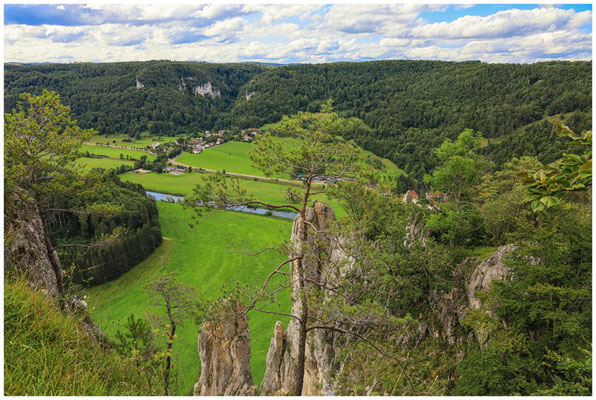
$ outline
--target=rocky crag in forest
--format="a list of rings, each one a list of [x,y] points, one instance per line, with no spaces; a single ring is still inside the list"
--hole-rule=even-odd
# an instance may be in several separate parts
[[[488,290],[492,281],[505,279],[509,271],[504,261],[514,248],[510,245],[501,247],[482,262],[472,259],[466,260],[454,274],[463,275],[458,285],[445,295],[432,299],[433,308],[431,324],[421,324],[416,331],[408,331],[394,339],[403,347],[413,349],[423,341],[436,338],[448,344],[477,342],[481,344],[488,339],[483,332],[470,332],[465,335],[464,320],[469,310],[479,309],[483,303],[474,293]],[[236,395],[241,396],[254,395],[258,392],[250,372],[250,335],[246,314],[235,318],[230,318],[218,324],[208,323],[203,326],[198,338],[198,345],[202,368],[199,380],[195,386],[194,395]],[[340,384],[334,379],[345,366],[341,364],[339,355],[351,339],[336,332],[321,329],[312,331],[307,340],[306,364],[302,394],[318,396],[336,395]],[[260,395],[290,395],[295,392],[299,325],[292,319],[285,330],[280,320],[275,324],[266,363],[266,372],[260,387]],[[342,264],[342,269],[354,269],[354,261],[336,238],[327,237],[316,244],[317,254],[311,255],[305,265],[306,274],[310,280],[326,286],[334,285],[334,274],[343,272],[326,269],[320,260],[328,256],[331,261],[330,265]],[[336,222],[335,214],[332,208],[316,201],[313,207],[308,208],[307,221],[311,231],[323,231]],[[293,249],[302,246],[298,233],[301,222],[299,215],[293,223],[291,242]],[[296,280],[292,288],[292,315],[299,315],[301,300],[296,294],[298,289]],[[416,236],[410,236],[408,240],[421,242],[425,240],[426,233],[414,228],[415,220],[405,230],[416,232]],[[464,273],[460,270],[471,265],[471,272]]]

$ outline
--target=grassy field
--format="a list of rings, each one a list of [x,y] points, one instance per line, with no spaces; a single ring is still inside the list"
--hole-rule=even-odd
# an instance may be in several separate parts
[[[202,182],[202,177],[206,174],[196,173],[188,173],[180,175],[150,173],[148,174],[138,174],[134,172],[128,172],[119,176],[121,180],[142,184],[146,190],[175,195],[179,195],[184,196],[190,194],[195,186]],[[240,179],[239,181],[242,187],[247,190],[247,194],[252,195],[265,202],[276,204],[286,204],[284,197],[288,187],[299,189],[295,187],[282,184]],[[345,215],[344,211],[340,208],[338,203],[334,200],[330,200],[325,194],[320,194],[313,197],[324,203],[332,205],[339,216]]]
[[[80,148],[80,153],[81,151],[84,155],[87,150],[90,154],[101,155],[113,158],[118,159],[120,158],[120,154],[123,154],[125,159],[127,155],[138,160],[141,156],[145,155],[150,161],[155,159],[155,156],[146,152],[138,150],[132,150],[91,145],[82,145]]]
[[[178,279],[182,282],[195,285],[202,295],[213,300],[218,298],[222,284],[231,285],[237,282],[261,284],[271,269],[287,257],[271,252],[264,252],[254,257],[231,252],[226,245],[231,242],[237,242],[248,248],[255,249],[277,245],[290,237],[291,221],[231,212],[221,212],[210,216],[192,230],[188,226],[191,211],[182,209],[180,205],[158,202],[158,206],[163,235],[167,240],[146,260],[118,279],[87,290],[88,299],[93,319],[109,336],[114,335],[129,315],[142,316],[149,310],[155,311],[149,304],[148,298],[142,288],[156,273],[179,271]],[[180,379],[184,382],[180,395],[188,395],[197,380],[200,362],[197,350],[198,327],[188,321],[179,331],[179,336],[174,346],[174,354],[178,354]],[[283,317],[255,312],[249,315],[252,345],[251,364],[255,383],[260,384],[264,373],[265,361],[275,322],[279,320],[287,322]],[[284,311],[289,310],[289,296],[280,304]]]
[[[250,153],[253,143],[231,141],[209,149],[204,150],[201,154],[195,154],[183,153],[177,160],[178,162],[196,167],[202,168],[236,173],[257,176],[264,176],[264,173],[259,169],[253,166],[250,157]],[[372,158],[380,160],[384,168],[384,173],[392,177],[396,177],[404,172],[389,160],[379,157],[368,151],[363,151]],[[278,137],[274,139],[280,141],[288,147],[298,142],[292,138],[280,138]],[[287,174],[273,177],[289,179],[291,177]]]
[[[196,167],[202,168],[236,173],[257,176],[264,176],[264,174],[260,169],[253,167],[249,155],[253,145],[251,143],[243,142],[231,141],[215,147],[205,150],[200,154],[193,154],[185,153],[177,159],[178,162]],[[291,176],[287,175],[274,176],[278,178],[289,178]]]
[[[49,295],[37,290],[32,290],[29,283],[23,277],[16,279],[4,279],[4,395],[9,396],[121,396],[143,395],[147,393],[146,385],[142,376],[135,372],[132,362],[120,358],[112,351],[106,351],[103,347],[93,345],[86,335],[81,334],[80,325],[82,321],[82,316],[61,312]]]
[[[123,160],[117,160],[102,158],[95,158],[81,157],[76,162],[77,166],[81,171],[85,172],[89,171],[93,168],[97,168],[112,169],[118,167],[123,164],[128,166],[133,167],[134,163],[133,161]]]
[[[176,140],[179,136],[172,137],[164,136],[144,136],[140,139],[131,139],[131,142],[124,142],[123,139],[127,139],[129,137],[126,135],[113,135],[109,136],[95,136],[90,139],[89,142],[94,143],[100,143],[114,145],[121,145],[131,147],[139,147],[144,148],[150,145],[155,142],[166,143],[171,142]]]

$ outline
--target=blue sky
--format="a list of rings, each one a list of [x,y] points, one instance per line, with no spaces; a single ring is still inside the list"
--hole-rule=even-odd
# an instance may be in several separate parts
[[[477,5],[419,4],[342,5],[338,4],[291,5],[225,4],[198,5],[187,3],[165,3],[146,5],[129,3],[121,5],[47,4],[4,4],[4,28],[5,62],[99,62],[161,59],[221,62],[252,61],[280,63],[311,63],[384,59],[480,60],[486,62],[508,62],[523,63],[554,60],[592,60],[592,4],[537,5],[527,4],[481,4]]]

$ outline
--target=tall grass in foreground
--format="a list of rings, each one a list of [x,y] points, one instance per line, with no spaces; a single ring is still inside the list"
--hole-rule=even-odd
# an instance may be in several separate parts
[[[52,304],[52,300],[44,293],[30,289],[24,279],[18,279],[12,282],[5,280],[4,305],[5,330],[4,343],[4,395],[13,395],[53,396],[60,395],[144,395],[146,386],[132,364],[121,358],[113,351],[92,343],[86,333],[79,329],[80,317],[66,316]]]

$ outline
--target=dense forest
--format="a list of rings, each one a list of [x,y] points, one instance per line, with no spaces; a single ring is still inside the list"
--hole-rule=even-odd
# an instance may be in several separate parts
[[[9,112],[17,103],[20,93],[40,94],[44,88],[59,93],[63,102],[71,107],[71,111],[81,127],[94,129],[100,134],[116,134],[127,133],[133,135],[146,131],[159,134],[169,134],[184,133],[213,128],[219,119],[233,104],[241,87],[254,75],[263,71],[265,67],[252,64],[175,63],[166,61],[97,64],[85,63],[69,64],[5,65],[5,111]],[[209,81],[219,94],[213,96],[193,95],[194,88]]]
[[[54,212],[49,220],[51,240],[58,245],[60,259],[67,265],[73,266],[71,277],[74,282],[96,285],[115,279],[142,261],[160,245],[162,239],[155,200],[146,197],[144,188],[140,185],[128,182],[121,182],[113,171],[95,170],[70,184],[70,190],[53,199],[52,203],[57,210],[89,209],[96,205],[111,205],[109,212],[93,213]]]
[[[352,136],[364,148],[393,161],[413,178],[412,184],[420,185],[422,176],[432,170],[439,160],[430,152],[446,138],[454,138],[466,127],[482,132],[487,141],[482,151],[500,166],[512,156],[535,155],[542,162],[550,162],[558,158],[567,147],[568,140],[556,139],[546,118],[557,115],[578,133],[589,128],[591,121],[591,62],[552,62],[523,65],[511,64],[487,64],[479,62],[397,61],[334,63],[314,65],[265,66],[252,64],[216,64],[158,61],[131,63],[89,64],[5,65],[5,111],[12,110],[21,92],[39,93],[43,89],[56,90],[83,128],[95,128],[101,134],[127,133],[132,136],[145,131],[163,134],[192,133],[198,130],[258,127],[299,111],[318,111],[327,98],[334,99],[334,107],[342,116],[361,118],[369,128],[355,131]]]

